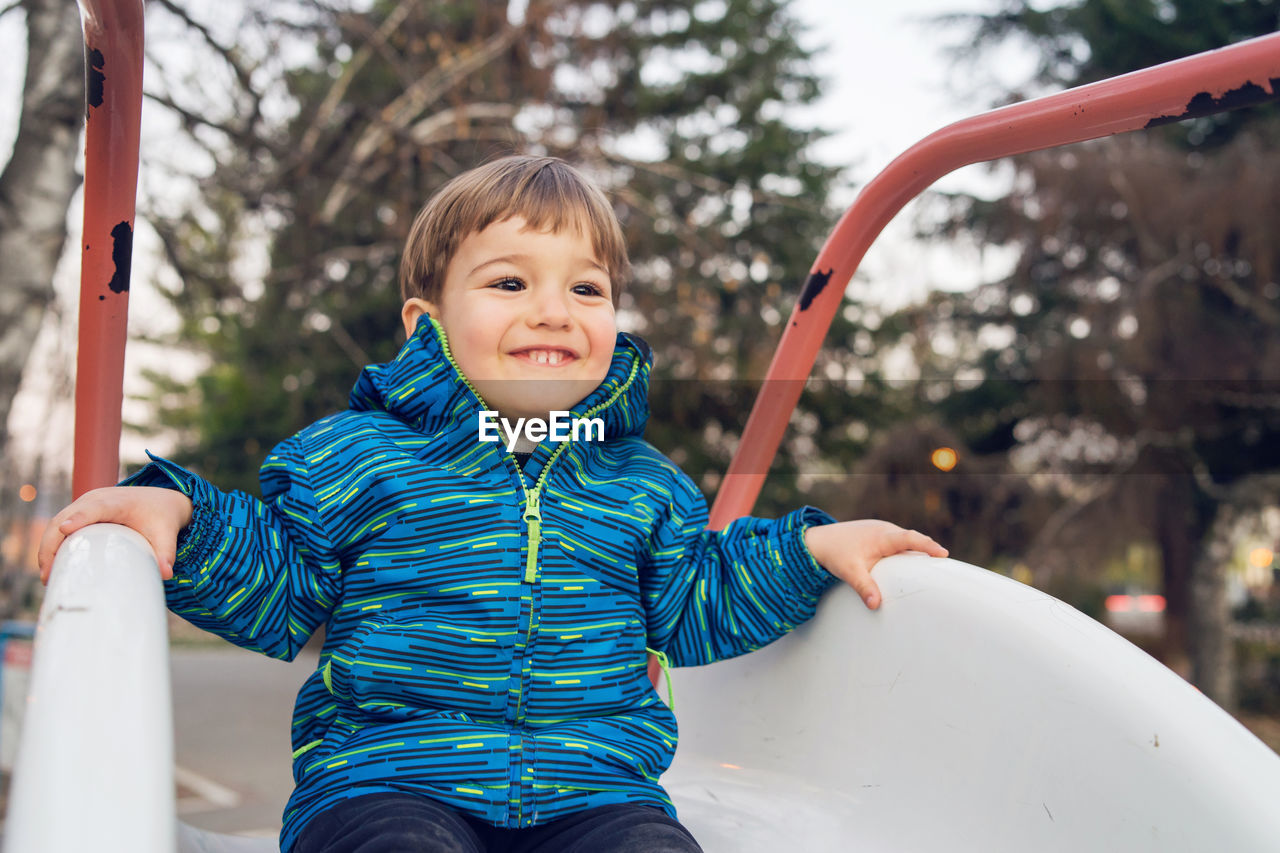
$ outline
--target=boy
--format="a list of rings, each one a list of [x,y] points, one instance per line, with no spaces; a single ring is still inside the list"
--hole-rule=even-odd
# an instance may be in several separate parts
[[[172,610],[244,647],[291,659],[321,622],[327,627],[319,668],[300,689],[293,720],[295,790],[285,811],[280,848],[287,853],[388,850],[698,851],[657,780],[675,754],[676,720],[646,677],[647,649],[682,665],[699,665],[759,648],[812,616],[822,590],[843,577],[873,609],[880,601],[868,569],[883,556],[913,548],[941,557],[947,552],[923,534],[875,521],[839,523],[807,506],[776,521],[742,518],[718,534],[705,531],[707,508],[695,485],[643,439],[650,352],[637,338],[615,332],[614,309],[629,268],[619,226],[606,199],[570,166],[551,158],[509,157],[460,175],[428,202],[411,229],[400,271],[407,342],[394,361],[364,369],[345,412],[323,419],[278,446],[262,466],[263,500],[219,491],[195,475],[159,458],[118,487],[89,493],[54,517],[39,554],[45,579],[56,547],[69,532],[99,520],[123,523],[146,535],[156,552]],[[599,423],[602,436],[560,442],[515,434],[513,444],[480,440],[484,423],[526,424],[567,410],[572,419]]]

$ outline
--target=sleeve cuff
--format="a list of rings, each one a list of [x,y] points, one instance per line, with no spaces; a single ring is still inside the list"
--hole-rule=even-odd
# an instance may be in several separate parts
[[[202,478],[175,463],[146,451],[152,462],[120,482],[118,486],[146,486],[172,489],[185,495],[192,500],[192,519],[188,526],[178,533],[177,552],[174,569],[175,575],[197,573],[218,543],[220,529],[225,528],[219,522],[214,499],[213,487]]]
[[[792,579],[801,590],[816,595],[838,583],[838,579],[828,572],[814,557],[805,543],[805,532],[811,527],[835,523],[835,519],[824,511],[810,506],[805,506],[786,515],[786,525],[782,540],[785,557],[784,565],[792,568]]]

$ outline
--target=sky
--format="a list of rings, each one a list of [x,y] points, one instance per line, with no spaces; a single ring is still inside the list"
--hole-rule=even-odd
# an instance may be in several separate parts
[[[997,0],[894,0],[888,3],[845,0],[794,0],[792,11],[806,29],[800,43],[817,51],[814,68],[828,81],[819,105],[797,116],[797,121],[821,126],[833,134],[817,148],[818,158],[847,168],[850,185],[835,195],[842,207],[852,201],[855,190],[916,141],[951,122],[983,110],[995,95],[994,79],[1012,80],[1026,75],[1026,59],[1009,53],[988,66],[957,72],[945,50],[963,38],[963,31],[930,25],[929,20],[942,13],[990,10]],[[990,275],[1001,260],[960,247],[924,246],[912,238],[916,207],[908,205],[868,253],[854,285],[858,298],[896,304],[922,297],[931,287],[964,288]],[[18,116],[25,59],[20,15],[11,13],[0,20],[0,154],[7,156]],[[48,386],[59,384],[52,372],[22,389],[13,429],[45,436],[45,449],[69,436],[69,406],[48,404]],[[75,292],[78,285],[78,263],[65,258],[56,283],[67,321],[43,335],[36,348],[43,357],[65,362],[73,354]],[[969,167],[939,181],[939,188],[998,193],[1002,178],[982,167]],[[148,290],[145,274],[136,275],[131,296],[131,322],[137,327],[163,308],[158,296]],[[133,346],[127,364],[126,392],[141,393],[146,387],[139,374],[142,360]],[[141,439],[126,437],[125,458],[140,456]],[[145,260],[135,258],[135,273],[146,270]],[[69,223],[78,228],[79,210],[69,215]],[[136,253],[146,251],[141,229]]]
[[[986,103],[975,103],[971,92],[978,84],[968,74],[960,80],[945,51],[963,38],[964,28],[946,27],[933,20],[943,14],[989,10],[993,0],[898,0],[881,3],[834,0],[795,0],[793,11],[810,30],[802,36],[802,45],[817,51],[816,68],[827,81],[818,122],[837,133],[819,149],[828,162],[851,165],[858,176],[867,179],[916,141],[949,123],[984,109]]]
[[[810,29],[801,42],[817,51],[815,67],[828,81],[814,122],[834,132],[818,149],[819,156],[829,163],[847,166],[855,188],[836,196],[842,207],[852,202],[859,188],[915,143],[951,123],[983,111],[1000,96],[1001,88],[1025,79],[1033,71],[1030,55],[1013,47],[1001,50],[982,66],[956,66],[948,51],[964,39],[966,28],[941,24],[935,19],[944,14],[992,11],[997,0],[895,0],[881,3],[834,0],[795,0],[795,12]],[[999,272],[1006,259],[990,254],[983,258],[961,246],[929,246],[913,238],[918,205],[909,203],[869,251],[853,286],[860,289],[859,297],[895,306],[921,297],[932,288],[964,289]],[[957,171],[935,183],[937,189],[992,195],[1002,192],[1009,174],[977,164]]]

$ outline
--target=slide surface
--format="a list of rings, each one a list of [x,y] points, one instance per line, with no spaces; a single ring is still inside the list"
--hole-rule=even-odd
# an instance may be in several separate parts
[[[675,763],[663,781],[708,853],[763,850],[838,851],[1265,851],[1280,850],[1280,758],[1196,689],[1116,633],[1044,593],[982,569],[951,560],[904,555],[883,560],[873,572],[885,597],[880,611],[868,612],[849,588],[830,591],[814,621],[774,644],[744,658],[673,672],[681,741]]]

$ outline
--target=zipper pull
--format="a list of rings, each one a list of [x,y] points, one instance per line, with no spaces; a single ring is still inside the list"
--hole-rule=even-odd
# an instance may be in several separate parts
[[[530,492],[526,490],[526,507],[524,520],[528,527],[528,551],[525,572],[523,579],[525,583],[534,583],[537,573],[537,558],[541,537],[541,530],[540,499],[538,491]]]

